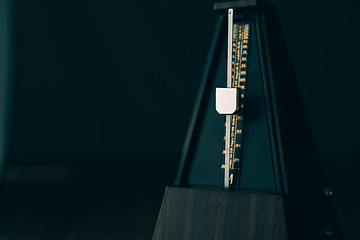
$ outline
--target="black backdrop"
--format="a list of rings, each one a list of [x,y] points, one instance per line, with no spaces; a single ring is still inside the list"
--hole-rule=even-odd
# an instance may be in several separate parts
[[[35,239],[150,239],[161,203],[164,187],[171,184],[174,179],[193,105],[216,20],[216,14],[212,12],[213,1],[184,1],[180,2],[158,1],[63,1],[18,0],[14,6],[15,32],[15,74],[8,158],[0,201],[0,239],[23,239],[31,237]],[[359,3],[352,1],[296,1],[274,0],[285,38],[299,86],[321,159],[330,182],[336,193],[335,205],[344,239],[358,239],[357,232],[360,221],[359,166],[360,120],[358,94],[360,84],[358,70],[360,63],[359,53],[360,29]]]

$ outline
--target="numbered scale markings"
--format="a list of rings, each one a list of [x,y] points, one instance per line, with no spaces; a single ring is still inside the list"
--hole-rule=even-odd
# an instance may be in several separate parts
[[[239,109],[237,113],[230,116],[231,120],[230,133],[229,159],[230,165],[229,181],[230,187],[234,186],[240,170],[241,151],[243,135],[243,125],[245,105],[245,97],[246,85],[247,71],[248,57],[250,24],[246,22],[236,23],[233,25],[232,44],[232,56],[231,83],[231,87],[238,88],[240,92],[239,105]],[[226,150],[223,150],[223,156],[221,168],[225,170],[225,160]],[[226,138],[224,137],[224,143]]]

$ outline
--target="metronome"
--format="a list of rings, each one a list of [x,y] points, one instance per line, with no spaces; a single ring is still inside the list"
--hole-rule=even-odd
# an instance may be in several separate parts
[[[264,3],[259,4],[254,0],[217,3],[213,9],[219,13],[219,18],[208,57],[189,129],[174,186],[167,187],[154,234],[153,239],[247,239],[251,240],[314,239],[340,239],[332,207],[333,192],[326,184],[316,152],[315,146],[298,90],[294,74],[275,12],[271,5]]]

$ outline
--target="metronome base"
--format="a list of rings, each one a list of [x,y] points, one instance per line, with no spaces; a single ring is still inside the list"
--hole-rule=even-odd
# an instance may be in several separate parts
[[[175,187],[167,187],[165,193],[154,234],[153,240],[202,239],[218,239],[229,240],[233,239],[244,240],[288,240],[286,232],[284,209],[282,196],[278,195],[251,193],[233,192],[210,190],[195,189]]]

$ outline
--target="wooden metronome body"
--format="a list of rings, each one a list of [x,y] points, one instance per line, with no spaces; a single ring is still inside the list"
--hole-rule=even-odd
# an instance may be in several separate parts
[[[226,239],[259,240],[269,239],[283,240],[287,240],[283,200],[281,196],[277,195],[236,192],[227,192],[212,190],[207,190],[173,187],[167,187],[153,239]]]
[[[257,4],[255,0],[246,0],[215,4],[214,9],[220,12],[219,19],[204,72],[199,94],[190,125],[174,187],[167,187],[160,212],[153,239],[239,239],[244,240],[340,239],[332,209],[332,199],[333,195],[322,174],[311,132],[301,100],[295,78],[277,18],[271,5],[263,3]],[[226,11],[230,8],[234,9],[234,25],[246,23],[249,27],[246,66],[246,86],[244,118],[240,117],[242,128],[239,132],[242,136],[239,166],[230,189],[224,191],[224,170],[222,166],[224,130],[224,116],[218,114],[214,108],[216,87],[225,87],[226,71],[227,26]]]

